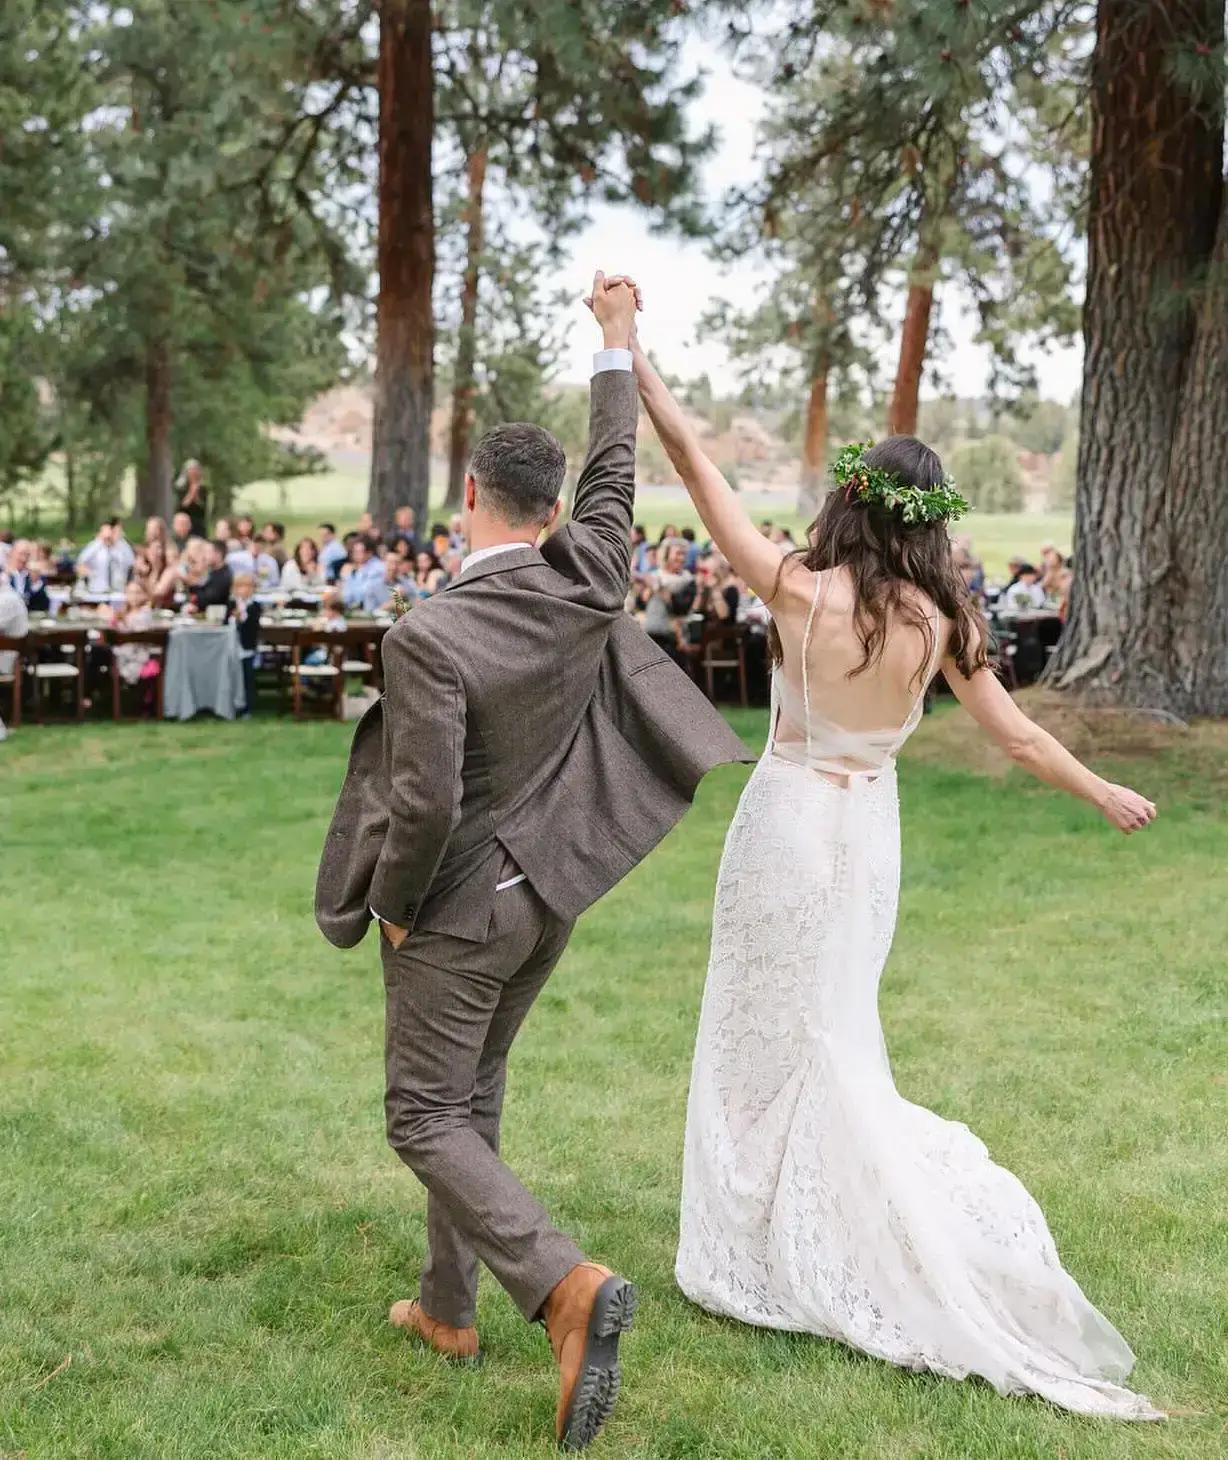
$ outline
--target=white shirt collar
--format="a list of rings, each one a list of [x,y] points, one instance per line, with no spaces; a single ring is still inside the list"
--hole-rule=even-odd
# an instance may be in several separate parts
[[[492,545],[469,553],[462,564],[461,571],[461,576],[472,567],[487,559],[503,553],[526,548],[534,550],[531,544],[519,542]]]

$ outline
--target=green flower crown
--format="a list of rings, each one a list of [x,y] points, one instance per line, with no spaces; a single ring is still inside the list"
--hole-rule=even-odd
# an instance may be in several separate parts
[[[853,443],[841,449],[834,460],[832,471],[836,483],[845,488],[847,501],[856,500],[896,513],[909,525],[956,521],[971,509],[967,500],[956,490],[954,480],[949,474],[936,487],[925,489],[903,482],[897,474],[867,465],[864,456],[874,443]]]

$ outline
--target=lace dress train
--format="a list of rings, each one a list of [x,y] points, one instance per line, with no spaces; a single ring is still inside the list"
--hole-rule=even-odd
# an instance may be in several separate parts
[[[878,986],[896,920],[899,873],[898,806],[893,754],[916,717],[877,756],[861,748],[869,773],[849,773],[839,785],[813,767],[837,764],[814,750],[817,728],[831,752],[834,730],[816,714],[805,683],[806,755],[770,747],[745,789],[727,839],[718,882],[712,944],[688,1108],[677,1281],[688,1297],[710,1311],[756,1325],[821,1334],[901,1366],[959,1378],[978,1374],[1003,1394],[1034,1393],[1076,1412],[1133,1419],[1162,1418],[1149,1401],[1121,1386],[1134,1361],[1130,1348],[1063,1269],[1041,1210],[1016,1178],[992,1162],[983,1144],[962,1124],[945,1120],[901,1097],[894,1086],[877,1010]]]

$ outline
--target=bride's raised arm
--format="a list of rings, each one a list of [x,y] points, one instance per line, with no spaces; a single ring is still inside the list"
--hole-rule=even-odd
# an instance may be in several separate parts
[[[633,338],[632,344],[635,373],[640,396],[667,455],[685,485],[710,536],[734,569],[765,602],[770,602],[780,587],[782,558],[779,549],[758,531],[733,489],[703,449],[698,436],[637,340]]]

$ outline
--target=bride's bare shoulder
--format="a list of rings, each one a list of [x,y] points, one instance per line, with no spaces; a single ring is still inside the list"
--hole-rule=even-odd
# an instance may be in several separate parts
[[[799,557],[790,557],[783,560],[780,577],[776,592],[769,605],[774,616],[778,617],[807,612],[814,599],[818,576]]]

